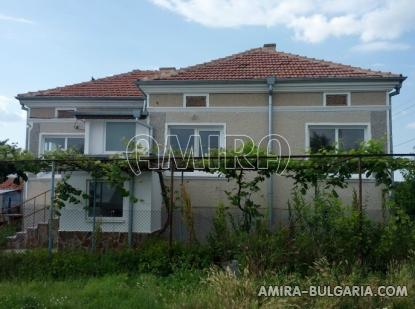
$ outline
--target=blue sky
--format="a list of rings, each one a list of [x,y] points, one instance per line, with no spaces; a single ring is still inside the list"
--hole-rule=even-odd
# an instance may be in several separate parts
[[[7,138],[24,146],[25,134],[24,114],[14,96],[19,93],[64,85],[128,71],[134,69],[150,69],[166,66],[181,67],[202,62],[273,42],[283,51],[379,70],[401,73],[408,77],[403,86],[401,95],[393,98],[394,134],[395,152],[413,152],[415,144],[415,0],[355,0],[343,1],[321,0],[270,0],[258,1],[238,0],[145,0],[141,1],[79,0],[64,1],[48,0],[16,1],[0,0],[0,139]]]

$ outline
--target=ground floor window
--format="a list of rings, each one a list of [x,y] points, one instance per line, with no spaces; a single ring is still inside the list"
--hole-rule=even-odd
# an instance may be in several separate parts
[[[352,149],[357,149],[363,141],[367,140],[366,136],[367,126],[331,126],[317,125],[313,125],[308,127],[308,142],[309,148],[312,152],[316,152],[320,150],[331,150],[338,149],[348,151]]]
[[[43,152],[52,151],[60,149],[62,150],[73,149],[81,153],[84,153],[84,139],[83,137],[73,136],[45,136],[43,142]]]
[[[98,217],[123,217],[123,197],[119,191],[111,183],[104,181],[96,181],[96,183],[93,181],[88,181],[88,191],[89,195],[88,206],[88,216],[93,218],[94,210],[94,194],[96,199],[95,210],[95,215]],[[93,192],[96,187],[96,193]]]

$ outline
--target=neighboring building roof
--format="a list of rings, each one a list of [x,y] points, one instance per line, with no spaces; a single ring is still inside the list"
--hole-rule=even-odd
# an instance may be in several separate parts
[[[21,180],[19,184],[16,184],[14,183],[15,177],[11,176],[9,176],[5,182],[0,183],[0,190],[13,190],[11,191],[18,190],[22,190],[24,182],[22,181]]]
[[[146,77],[154,76],[157,71],[149,71],[135,70],[130,72],[97,79],[86,82],[79,83],[51,89],[25,93],[17,95],[17,99],[35,97],[56,97],[60,98],[65,97],[129,97],[142,97],[143,93],[138,88],[135,84],[136,81]]]
[[[382,78],[399,79],[403,79],[402,75],[359,68],[327,61],[304,57],[275,50],[275,44],[267,44],[263,46],[265,47],[252,49],[236,54],[204,63],[180,69],[174,73],[163,77],[157,76],[152,80],[235,80],[264,79],[268,77],[273,76],[279,79],[339,79],[377,79]],[[145,78],[142,80],[147,80],[150,78]]]

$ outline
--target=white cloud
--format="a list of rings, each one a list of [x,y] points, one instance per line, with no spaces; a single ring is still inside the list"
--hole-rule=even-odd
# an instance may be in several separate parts
[[[182,16],[187,20],[201,24],[208,27],[273,26],[283,26],[293,31],[296,39],[312,43],[317,43],[332,37],[354,36],[359,38],[363,44],[374,43],[360,47],[368,51],[405,49],[403,45],[394,41],[398,39],[405,33],[415,30],[415,1],[411,0],[351,0],[347,1],[339,0],[264,0],[260,1],[242,0],[149,0],[155,4]]]
[[[390,41],[374,41],[376,42],[371,42],[359,44],[353,47],[352,50],[357,51],[363,52],[382,51],[388,51],[405,50],[410,49],[410,46],[407,44]]]
[[[415,122],[414,122],[407,124],[406,128],[411,129],[415,129]]]
[[[1,20],[6,21],[8,21],[22,23],[33,24],[33,21],[30,20],[25,18],[10,16],[2,14],[0,14],[0,22]]]
[[[14,99],[6,96],[0,95],[0,122],[6,123],[17,122],[21,122],[25,120],[25,116],[26,116],[25,112],[21,109],[19,103]]]

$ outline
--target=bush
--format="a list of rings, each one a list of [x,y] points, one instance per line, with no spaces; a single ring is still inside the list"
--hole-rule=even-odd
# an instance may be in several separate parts
[[[358,264],[369,270],[385,271],[389,263],[395,260],[402,261],[406,259],[411,249],[415,249],[415,224],[403,210],[390,204],[390,216],[385,224],[376,223],[370,220],[364,213],[360,214],[354,205],[344,205],[336,195],[322,193],[311,201],[306,201],[302,195],[294,194],[290,207],[291,211],[290,227],[280,227],[271,232],[261,224],[257,224],[256,229],[250,232],[244,232],[239,229],[229,230],[226,218],[226,209],[222,206],[218,207],[214,221],[214,228],[209,237],[209,245],[216,258],[215,262],[221,262],[237,259],[242,268],[247,267],[250,272],[261,275],[271,271],[298,271],[302,274],[306,274],[315,261],[325,257],[329,263],[345,263],[349,265]]]
[[[399,182],[395,184],[394,199],[395,204],[400,206],[411,218],[413,220],[415,220],[415,171],[408,170],[404,172],[404,182]]]
[[[17,229],[15,225],[11,225],[7,224],[7,225],[0,226],[0,249],[6,248],[8,241],[7,237],[14,235],[16,233]]]
[[[4,253],[0,254],[0,279],[22,279],[49,278],[58,279],[100,276],[107,274],[126,273],[130,274],[141,273],[151,273],[159,275],[167,275],[178,269],[202,269],[211,266],[211,256],[206,247],[195,245],[190,248],[181,244],[175,243],[172,249],[172,258],[169,257],[168,245],[166,241],[152,238],[147,240],[140,248],[128,250],[108,252],[104,254],[96,254],[84,251],[61,251],[53,253],[50,259],[46,250],[34,250],[21,253]]]

